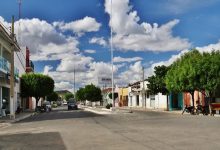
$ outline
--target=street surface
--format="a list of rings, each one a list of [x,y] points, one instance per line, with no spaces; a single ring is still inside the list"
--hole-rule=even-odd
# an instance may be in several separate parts
[[[188,150],[215,150],[220,149],[220,144],[219,140],[220,136],[220,127],[219,129],[220,117],[180,115],[160,112],[135,112],[133,113],[121,112],[114,114],[108,114],[102,115],[82,110],[67,111],[67,107],[62,107],[49,113],[42,113],[4,128],[0,128],[0,149],[4,150],[83,150],[160,150],[164,149],[171,150]]]

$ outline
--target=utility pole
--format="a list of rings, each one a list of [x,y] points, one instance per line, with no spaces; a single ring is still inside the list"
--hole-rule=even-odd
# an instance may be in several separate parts
[[[74,98],[75,96],[75,73],[76,75],[75,70],[75,64],[74,67]]]
[[[111,33],[111,62],[112,76],[112,93],[113,107],[115,107],[114,92],[114,79],[113,64],[113,40],[112,36],[113,36],[112,21],[112,0],[111,1],[111,10],[110,19]]]
[[[11,119],[15,119],[15,110],[14,106],[15,108],[14,99],[14,53],[15,45],[14,47],[15,42],[14,27],[14,16],[12,16],[12,21],[11,34],[12,44],[13,42],[11,49],[11,65],[10,69],[11,67],[10,74],[10,117]]]
[[[144,67],[142,67],[142,76],[143,74],[142,78],[143,82],[142,95],[142,104],[143,108],[146,108],[146,104],[145,95],[145,86],[144,82],[145,78],[144,80],[145,77],[144,72]]]

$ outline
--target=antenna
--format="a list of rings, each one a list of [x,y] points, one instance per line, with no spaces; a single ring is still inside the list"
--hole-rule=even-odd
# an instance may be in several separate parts
[[[21,19],[21,8],[22,0],[18,0],[19,10],[19,19]]]
[[[21,12],[21,10],[22,0],[18,0],[19,11],[18,14],[19,12],[18,17],[18,29],[17,33],[18,43],[21,44],[21,40],[20,31],[21,27],[20,26]]]

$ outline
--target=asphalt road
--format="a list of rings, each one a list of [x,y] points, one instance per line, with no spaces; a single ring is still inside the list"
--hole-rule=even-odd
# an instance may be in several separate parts
[[[48,113],[43,113],[14,124],[6,128],[0,129],[0,149],[3,150],[60,150],[149,150],[162,150],[160,149],[175,150],[181,149],[184,150],[208,150],[216,150],[220,149],[220,126],[219,128],[220,121],[220,117],[180,115],[156,112],[136,112],[132,113],[120,112],[116,114],[108,115],[100,115],[80,110],[67,111],[66,108],[61,108]]]

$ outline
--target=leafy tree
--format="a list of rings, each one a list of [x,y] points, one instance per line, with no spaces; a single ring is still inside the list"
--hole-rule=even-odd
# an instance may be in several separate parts
[[[35,97],[36,101],[37,104],[40,99],[42,97],[44,97],[48,95],[53,92],[54,88],[54,80],[50,77],[46,75],[38,74],[30,73],[32,74],[26,74],[22,75],[21,80],[21,96],[24,97]]]
[[[198,60],[202,59],[202,56],[197,50],[193,49],[193,50],[189,52],[184,54],[182,57],[172,64],[170,69],[167,73],[165,82],[166,84],[166,86],[169,91],[178,92],[188,92],[192,95],[192,99],[193,105],[194,107],[194,91],[199,89],[198,88],[200,87],[199,78],[199,73],[198,71],[200,66],[197,65]]]
[[[67,100],[67,102],[70,98],[74,98],[74,94],[70,93],[66,93],[64,96],[65,100]]]
[[[84,101],[85,99],[85,95],[84,88],[80,88],[76,93],[76,99],[79,101]]]
[[[92,84],[90,85],[86,85],[83,91],[84,91],[84,98],[89,101],[93,102],[94,101],[100,101],[102,100],[101,89]]]
[[[114,99],[117,99],[118,97],[118,93],[114,93]],[[109,96],[109,98],[113,99],[112,98],[112,93],[110,93]]]
[[[57,93],[55,92],[53,92],[47,96],[47,100],[51,102],[52,101],[57,101],[59,97]]]
[[[167,94],[168,92],[167,88],[166,87],[165,78],[166,74],[169,69],[170,68],[163,65],[161,66],[156,66],[154,69],[154,73],[155,75],[148,77],[147,81],[148,81],[147,87],[148,87],[150,94],[156,94],[160,93]]]
[[[157,93],[167,94],[167,109],[169,109],[168,102],[169,98],[168,95],[169,92],[167,88],[166,87],[165,79],[167,72],[168,71],[170,67],[167,67],[163,65],[161,66],[156,66],[154,69],[154,73],[155,75],[148,77],[147,82],[148,80],[148,82],[147,86],[149,90],[149,94],[159,94]]]
[[[190,92],[192,96],[193,104],[194,107],[194,91],[197,90],[205,94],[206,97],[212,97],[210,98],[209,99],[209,103],[212,102],[212,98],[217,88],[220,84],[220,51],[215,51],[214,49],[211,53],[203,52],[205,53],[200,53],[196,50],[195,49],[188,53],[187,53],[178,60],[177,61],[173,63],[171,68],[168,72],[166,77],[166,81],[167,87],[170,91],[175,91]]]
[[[210,53],[204,53],[203,52],[202,59],[198,60],[198,62],[197,64],[199,69],[198,71],[199,75],[199,79],[200,85],[199,89],[207,98],[208,96],[209,104],[209,108],[211,113],[211,105],[215,92],[220,85],[220,51],[214,51],[214,50]]]

